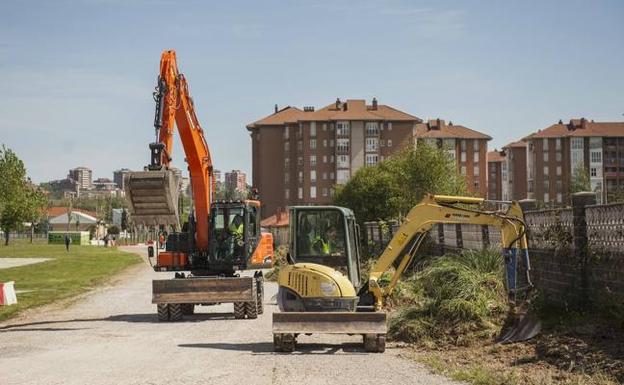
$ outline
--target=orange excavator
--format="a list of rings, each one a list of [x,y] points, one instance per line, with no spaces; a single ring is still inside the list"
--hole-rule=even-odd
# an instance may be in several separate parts
[[[128,174],[125,186],[131,220],[138,225],[173,228],[166,241],[166,250],[157,254],[154,271],[175,272],[175,278],[154,280],[152,284],[152,302],[157,305],[158,318],[162,321],[179,321],[184,315],[193,314],[196,305],[212,305],[222,303],[233,303],[235,318],[255,318],[262,312],[263,282],[262,272],[258,270],[252,275],[242,276],[238,272],[271,267],[273,262],[273,240],[271,234],[260,232],[260,203],[256,195],[253,199],[232,201],[214,201],[215,181],[209,148],[196,115],[186,79],[178,70],[175,51],[166,49],[161,56],[160,71],[154,96],[156,104],[154,124],[157,142],[150,143],[151,162],[144,170]],[[189,170],[193,207],[186,224],[180,232],[178,206],[180,182],[171,166],[174,130],[176,125],[181,139]]]

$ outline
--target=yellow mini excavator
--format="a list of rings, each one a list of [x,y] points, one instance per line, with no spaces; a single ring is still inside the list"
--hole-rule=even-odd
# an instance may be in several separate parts
[[[480,211],[477,206],[486,201],[482,198],[434,195],[428,195],[420,203],[413,207],[373,267],[366,281],[360,275],[360,263],[359,228],[350,209],[334,206],[295,206],[290,208],[290,251],[287,257],[289,264],[279,271],[277,300],[280,311],[273,314],[274,350],[285,352],[294,351],[298,334],[326,333],[362,335],[366,352],[381,352],[385,351],[385,337],[387,329],[386,314],[382,309],[384,297],[391,293],[402,274],[413,260],[417,250],[434,224],[478,224],[500,228],[506,274],[506,285],[509,295],[514,324],[501,338],[504,343],[529,339],[541,331],[539,321],[528,319],[516,304],[521,293],[525,295],[532,287],[525,225],[521,208],[517,202],[510,202],[506,211]],[[388,285],[380,285],[380,277],[394,265],[395,269]],[[516,283],[520,265],[526,276],[526,283],[522,288]]]

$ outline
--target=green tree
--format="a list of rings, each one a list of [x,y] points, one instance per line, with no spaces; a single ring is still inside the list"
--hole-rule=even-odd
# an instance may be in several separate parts
[[[445,150],[426,145],[420,145],[415,148],[410,147],[399,152],[389,159],[374,166],[364,167],[357,172],[346,185],[338,187],[334,195],[334,203],[353,209],[358,221],[387,220],[405,214],[428,193],[456,195],[467,193],[465,178],[458,173],[455,162]]]
[[[585,191],[591,191],[590,179],[589,174],[586,168],[580,163],[574,170],[571,181],[570,186],[570,192],[573,193]]]
[[[3,145],[0,149],[0,226],[4,232],[5,236],[5,245],[9,244],[9,232],[15,230],[19,230],[24,222],[31,222],[31,227],[42,216],[46,203],[46,198],[42,191],[29,180],[26,175],[26,170],[23,163],[14,152]]]

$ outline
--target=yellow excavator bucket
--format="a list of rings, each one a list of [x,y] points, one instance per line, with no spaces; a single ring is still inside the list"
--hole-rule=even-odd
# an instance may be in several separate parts
[[[129,204],[130,219],[136,224],[153,225],[171,225],[179,228],[178,198],[179,194],[179,182],[177,177],[173,171],[169,170],[163,170],[161,171],[143,171],[131,172],[128,176],[125,184],[126,188],[126,198]]]

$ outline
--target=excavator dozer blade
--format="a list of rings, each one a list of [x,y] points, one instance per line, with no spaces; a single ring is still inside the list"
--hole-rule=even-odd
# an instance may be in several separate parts
[[[511,326],[499,337],[498,342],[504,344],[525,341],[531,339],[541,332],[541,328],[542,326],[541,321],[534,313],[528,312],[523,312],[515,315]]]
[[[277,312],[273,314],[273,333],[294,333],[347,334],[386,334],[387,330],[386,313],[382,312]]]
[[[137,224],[152,225],[172,225],[179,228],[178,200],[179,192],[179,182],[177,177],[173,171],[169,170],[163,170],[161,171],[145,171],[131,172],[128,176],[126,182],[126,197],[129,204],[129,209],[132,221]]]

